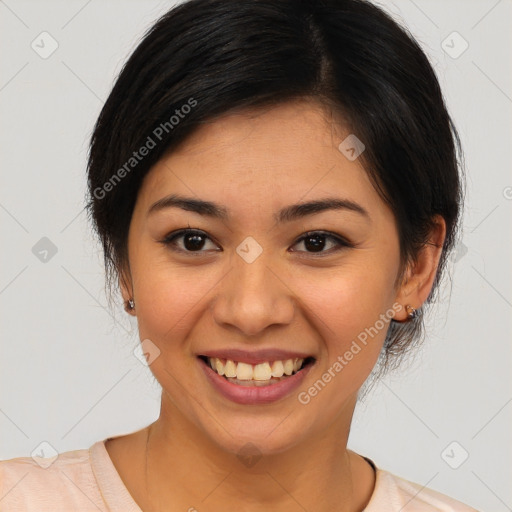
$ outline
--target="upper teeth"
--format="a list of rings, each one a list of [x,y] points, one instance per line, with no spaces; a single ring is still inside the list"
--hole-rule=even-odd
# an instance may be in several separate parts
[[[266,362],[254,365],[241,362],[237,362],[230,360],[222,360],[218,358],[214,358],[208,357],[208,361],[212,369],[222,376],[223,375],[227,377],[236,378],[240,380],[255,380],[259,381],[270,380],[272,376],[278,378],[284,375],[292,375],[293,372],[297,372],[302,366],[304,359],[296,358],[283,361]]]

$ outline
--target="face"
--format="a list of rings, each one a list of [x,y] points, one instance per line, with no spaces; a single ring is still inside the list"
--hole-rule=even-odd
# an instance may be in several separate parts
[[[400,260],[398,236],[394,216],[378,195],[358,159],[351,161],[337,147],[348,135],[316,102],[292,102],[275,108],[225,116],[200,128],[176,151],[160,160],[148,173],[139,192],[129,231],[129,277],[122,293],[134,299],[140,334],[150,358],[150,368],[163,388],[162,412],[191,425],[219,446],[235,452],[249,440],[265,453],[277,452],[345,429],[346,435],[358,391],[376,363],[392,315],[398,311],[396,281]],[[219,372],[237,377],[220,376],[212,370],[205,356],[210,356]],[[291,367],[292,375],[277,376]]]

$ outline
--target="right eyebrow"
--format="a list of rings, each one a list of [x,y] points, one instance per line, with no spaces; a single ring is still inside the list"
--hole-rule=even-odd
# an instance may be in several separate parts
[[[154,203],[148,210],[148,215],[154,212],[171,207],[177,207],[187,211],[195,212],[201,215],[213,217],[228,220],[229,216],[226,208],[220,206],[213,202],[201,200],[189,197],[181,196],[176,194],[172,194],[161,199]]]

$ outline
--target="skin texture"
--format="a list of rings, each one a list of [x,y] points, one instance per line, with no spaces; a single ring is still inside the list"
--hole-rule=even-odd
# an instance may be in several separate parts
[[[207,381],[196,357],[207,349],[241,349],[278,348],[309,353],[317,360],[299,391],[309,389],[349,348],[353,340],[396,304],[420,307],[430,293],[445,234],[444,221],[439,217],[429,242],[406,271],[400,287],[395,288],[400,259],[397,229],[392,212],[378,195],[358,160],[349,161],[337,148],[349,133],[318,104],[307,100],[290,102],[274,108],[226,115],[201,127],[175,151],[161,159],[146,176],[135,206],[128,238],[129,261],[121,276],[123,300],[134,299],[141,340],[150,339],[161,352],[149,367],[163,388],[159,420],[143,430],[108,441],[106,447],[127,488],[143,510],[223,510],[227,508],[246,511],[360,511],[366,506],[375,486],[373,470],[366,461],[346,447],[357,394],[375,364],[386,335],[387,324],[307,405],[299,403],[296,392],[276,402],[263,405],[238,405],[220,395]],[[272,215],[287,205],[329,197],[350,199],[368,211],[368,217],[347,209],[328,210],[278,225]],[[229,211],[229,219],[216,219],[174,207],[147,214],[152,204],[171,193],[219,203]],[[184,252],[184,236],[174,241],[180,252],[161,242],[171,233],[190,226],[205,233],[203,252]],[[322,254],[298,240],[307,232],[322,230],[347,238],[354,246],[345,247],[326,237]],[[264,250],[254,262],[246,263],[235,250],[250,235]],[[249,468],[235,455],[250,441],[262,457]],[[401,307],[394,319],[405,320],[407,312]]]

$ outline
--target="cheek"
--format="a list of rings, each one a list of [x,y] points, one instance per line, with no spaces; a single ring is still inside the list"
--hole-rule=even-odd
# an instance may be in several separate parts
[[[295,277],[296,290],[303,290],[296,295],[301,296],[308,310],[312,312],[312,320],[323,338],[327,352],[327,359],[331,363],[350,350],[358,355],[352,358],[359,362],[350,365],[354,371],[356,367],[370,371],[380,352],[392,315],[391,309],[394,298],[394,265],[389,265],[375,260],[348,264],[323,274],[307,272]]]
[[[314,409],[322,412],[323,421],[328,422],[333,421],[343,411],[349,397],[354,397],[374,368],[382,348],[393,313],[392,281],[388,278],[383,279],[381,273],[358,272],[355,267],[352,272],[339,272],[328,279],[311,281],[310,286],[314,293],[307,294],[308,308],[313,314],[311,319],[322,339],[323,357],[318,363],[317,378],[307,387],[303,388],[298,396],[300,404],[311,403]]]
[[[154,263],[150,266],[141,266],[138,273],[133,273],[138,276],[135,285],[135,295],[137,299],[137,314],[139,329],[141,337],[154,339],[156,343],[161,342],[169,346],[169,341],[173,339],[180,340],[191,330],[191,326],[197,321],[196,315],[202,306],[202,301],[207,300],[208,293],[219,279],[216,275],[201,269],[181,268],[171,265],[167,262],[162,264]]]

